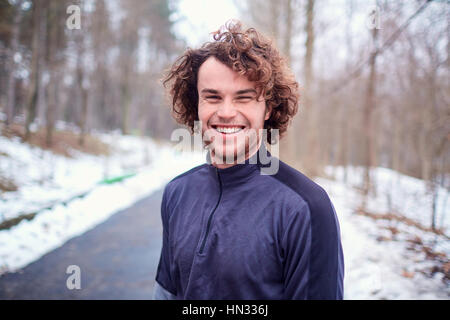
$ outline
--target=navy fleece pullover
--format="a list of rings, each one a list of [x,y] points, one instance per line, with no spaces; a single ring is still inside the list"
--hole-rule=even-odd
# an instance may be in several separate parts
[[[165,188],[161,209],[163,228],[163,244],[156,279],[161,287],[178,299],[342,299],[344,267],[339,225],[335,210],[326,192],[318,185],[301,173],[280,161],[278,172],[273,175],[261,175],[263,166],[257,152],[255,164],[249,161],[226,169],[219,169],[207,163],[192,169],[172,180]],[[270,154],[262,147],[263,152],[270,158]]]

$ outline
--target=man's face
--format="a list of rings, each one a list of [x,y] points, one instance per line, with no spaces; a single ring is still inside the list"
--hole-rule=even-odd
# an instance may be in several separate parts
[[[257,93],[255,83],[250,81],[244,76],[240,75],[213,57],[209,57],[201,66],[199,70],[197,87],[199,96],[198,115],[202,125],[202,132],[204,139],[211,142],[209,146],[212,158],[221,159],[223,164],[217,166],[223,169],[234,164],[225,163],[226,159],[234,159],[234,163],[243,156],[247,158],[256,152],[260,143],[259,130],[264,128],[264,121],[270,118],[270,110],[266,110],[265,100],[261,98],[257,99]],[[249,137],[257,137],[257,139],[249,139]]]

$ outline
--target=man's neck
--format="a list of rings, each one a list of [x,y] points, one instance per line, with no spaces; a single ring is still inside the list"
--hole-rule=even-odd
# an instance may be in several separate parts
[[[214,154],[210,154],[211,162],[211,164],[219,169],[224,169],[229,168],[238,164],[240,164],[244,162],[250,158],[257,153],[260,149],[262,141],[260,141],[257,147],[252,149],[252,151],[247,153],[245,156],[243,161],[236,161],[233,163],[218,163],[213,160],[215,160],[215,156]],[[213,153],[213,151],[210,151],[210,153]]]
[[[220,164],[213,162],[212,161],[212,165],[218,168],[219,169],[224,169],[229,168],[236,165],[237,163],[228,164],[224,163],[225,164]]]

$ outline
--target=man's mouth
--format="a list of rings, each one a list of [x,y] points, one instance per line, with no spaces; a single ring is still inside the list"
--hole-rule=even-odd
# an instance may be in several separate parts
[[[212,128],[219,132],[223,134],[233,134],[239,132],[245,128],[245,126],[228,126],[216,125],[212,125]]]

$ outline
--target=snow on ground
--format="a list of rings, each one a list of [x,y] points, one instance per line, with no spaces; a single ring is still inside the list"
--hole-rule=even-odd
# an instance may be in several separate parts
[[[86,191],[90,191],[85,197],[76,199],[65,205],[60,204],[39,213],[30,221],[26,220],[7,230],[0,231],[0,273],[17,270],[36,260],[46,253],[60,246],[71,238],[83,233],[104,221],[114,213],[131,205],[140,199],[163,187],[174,176],[204,162],[204,153],[182,153],[170,147],[156,144],[153,140],[116,134],[100,135],[103,141],[116,147],[111,157],[96,157],[83,154],[75,154],[73,159],[68,159],[22,144],[18,141],[0,137],[0,154],[4,155],[0,164],[0,173],[10,175],[20,187],[18,191],[3,194],[0,199],[0,211],[4,218],[14,217],[24,210],[38,209],[45,205]],[[347,183],[343,183],[342,168],[329,169],[329,173],[334,173],[335,180],[321,178],[316,180],[328,193],[334,204],[340,223],[345,262],[345,299],[450,299],[450,288],[442,280],[443,274],[438,272],[431,276],[425,275],[423,271],[432,268],[435,262],[427,260],[423,252],[408,250],[410,237],[417,236],[434,249],[450,255],[448,240],[397,222],[378,220],[355,214],[355,210],[361,203],[361,196],[354,187],[360,184],[361,173],[360,169],[350,169]],[[368,204],[369,211],[383,213],[392,210],[429,226],[430,198],[422,181],[401,175],[387,169],[380,168],[374,171],[374,178],[377,182],[377,195],[370,198]],[[450,229],[448,191],[440,189],[438,201],[438,227]],[[127,173],[138,173],[133,177],[112,185],[98,184],[99,180]],[[394,236],[386,227],[394,227],[400,231]]]
[[[9,166],[10,174],[20,186],[19,191],[3,194],[0,203],[0,210],[5,218],[15,217],[21,213],[40,208],[59,199],[65,200],[82,192],[89,191],[86,196],[74,199],[65,205],[58,204],[37,214],[33,220],[23,220],[17,225],[7,230],[0,231],[0,274],[7,271],[15,271],[36,260],[48,252],[60,246],[70,239],[85,232],[104,221],[114,213],[131,205],[140,199],[163,187],[166,182],[177,175],[203,162],[205,158],[201,152],[193,153],[182,153],[169,146],[158,145],[149,139],[114,134],[99,136],[105,142],[114,144],[115,150],[110,157],[96,157],[83,154],[79,154],[70,159],[22,144],[17,140],[0,137],[0,150],[7,154],[10,159],[18,160],[13,165],[2,159],[1,166]],[[123,175],[129,173],[138,173],[134,176],[115,184],[97,184],[103,178]],[[53,178],[48,182],[50,170]],[[43,184],[38,182],[42,176]]]
[[[8,138],[0,135],[0,177],[8,179],[18,186],[18,190],[14,192],[7,192],[0,194],[0,223],[5,220],[37,211],[90,190],[104,179],[135,172],[138,168],[149,164],[157,150],[157,146],[152,140],[130,136],[123,136],[117,134],[99,134],[98,137],[113,148],[111,156],[96,156],[85,154],[72,150],[73,158],[69,158],[22,143],[18,137]]]
[[[338,179],[332,180],[321,178],[316,180],[328,193],[335,207],[340,223],[341,233],[345,264],[345,272],[344,285],[345,299],[450,299],[450,287],[443,282],[443,273],[437,272],[432,277],[423,273],[435,265],[434,261],[426,259],[425,253],[408,249],[411,243],[407,241],[417,236],[430,246],[434,243],[434,249],[439,250],[450,257],[450,250],[449,241],[442,237],[407,226],[395,221],[378,220],[355,214],[356,210],[361,203],[361,196],[353,186],[359,183],[360,173],[359,169],[352,169],[349,175],[349,184],[347,185],[341,181],[343,175],[337,174]],[[393,197],[399,213],[402,207],[410,210],[404,213],[412,219],[427,221],[424,216],[430,212],[426,194],[420,190],[424,191],[422,181],[401,175],[385,168],[379,168],[373,172],[378,182],[378,197],[371,197],[367,206],[377,212],[387,212],[386,204],[383,200],[383,194],[390,192],[398,198]],[[439,216],[444,217],[450,210],[449,203],[440,202]],[[393,236],[387,227],[396,227],[400,233]],[[446,198],[448,193],[441,189],[441,197]],[[411,196],[416,198],[416,204],[409,203]],[[396,185],[390,183],[393,179],[401,182]],[[448,222],[443,218],[442,224],[448,226]]]
[[[381,167],[371,171],[371,177],[375,186],[375,194],[369,198],[367,209],[371,212],[376,213],[397,212],[420,223],[424,226],[431,227],[431,211],[433,204],[433,197],[427,186],[422,180],[412,177],[396,173],[395,171]],[[437,210],[436,221],[436,227],[446,229],[450,234],[450,192],[444,188],[438,188],[436,206]],[[348,169],[347,181],[350,186],[358,187],[362,185],[363,169],[362,167]],[[337,167],[333,168],[329,167],[327,173],[335,176],[338,181],[344,181],[344,171],[342,167]]]

